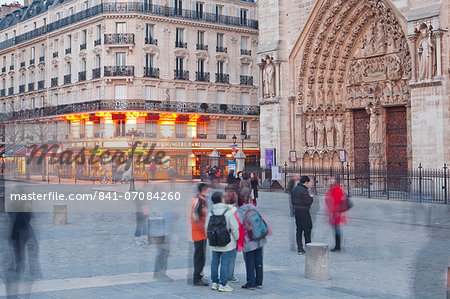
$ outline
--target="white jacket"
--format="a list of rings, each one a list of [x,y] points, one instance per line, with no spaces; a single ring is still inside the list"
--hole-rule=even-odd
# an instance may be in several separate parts
[[[222,252],[226,252],[231,250],[236,249],[237,243],[238,238],[239,240],[239,226],[234,213],[237,210],[231,206],[224,203],[218,203],[213,205],[212,211],[216,215],[222,215],[226,209],[227,211],[224,215],[226,219],[227,224],[227,228],[230,233],[230,237],[231,241],[225,246],[221,247],[214,246],[210,246],[213,251]],[[208,212],[207,217],[205,223],[205,231],[207,231],[209,220],[211,215],[211,212]]]

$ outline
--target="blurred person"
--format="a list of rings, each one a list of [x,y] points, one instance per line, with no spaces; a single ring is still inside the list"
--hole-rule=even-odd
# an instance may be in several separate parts
[[[248,173],[243,173],[242,178],[239,184],[239,190],[238,194],[239,198],[238,201],[238,205],[239,207],[244,204],[248,204],[250,202],[250,198],[252,190],[251,182],[249,181],[249,177]]]
[[[237,179],[242,180],[243,178],[243,171],[239,171],[237,174]]]
[[[267,242],[266,237],[271,234],[270,229],[260,212],[254,205],[245,204],[239,208],[236,213],[240,227],[240,237],[238,241],[238,251],[243,250],[244,259],[246,268],[246,283],[241,287],[244,289],[254,290],[256,288],[261,289],[263,281],[263,247]]]
[[[335,247],[330,252],[339,252],[341,249],[341,244],[342,236],[341,225],[346,224],[346,219],[344,210],[347,209],[342,206],[347,206],[345,194],[341,186],[337,183],[336,179],[332,177],[329,182],[330,184],[330,189],[326,195],[325,200],[328,211],[329,221],[330,225],[334,228],[335,236]]]
[[[147,245],[150,244],[148,240],[148,224],[149,212],[149,208],[146,202],[147,201],[138,200],[136,202],[135,200],[136,206],[136,223],[135,238],[134,242],[135,246]]]
[[[206,221],[207,235],[210,246],[212,250],[211,273],[212,289],[222,292],[230,292],[234,290],[228,285],[227,281],[229,277],[228,273],[230,260],[236,247],[236,243],[239,238],[239,226],[231,206],[224,203],[223,193],[219,192],[215,192],[212,196],[212,202],[214,203],[212,211],[208,215]],[[220,262],[220,281],[218,273],[219,264]]]
[[[250,179],[252,191],[251,198],[252,198],[252,202],[256,207],[257,203],[258,193],[258,188],[259,184],[258,177],[256,173],[252,172],[250,175]]]
[[[237,204],[237,194],[235,190],[230,188],[225,189],[224,203],[230,205],[233,213],[236,218]],[[235,248],[232,253],[229,264],[228,273],[228,282],[238,282],[238,280],[234,273],[237,253],[237,248]]]
[[[206,242],[207,238],[205,230],[205,224],[207,211],[206,206],[206,196],[210,191],[209,185],[205,183],[199,183],[197,187],[197,193],[194,197],[192,204],[191,217],[192,239],[194,243],[194,254],[193,261],[194,267],[193,280],[193,284],[197,286],[207,286],[210,285],[202,280],[202,274],[205,263],[206,255]]]
[[[291,199],[294,210],[295,219],[296,227],[296,237],[298,254],[304,254],[305,252],[302,243],[302,236],[304,233],[305,245],[311,242],[312,220],[309,210],[313,202],[313,199],[310,195],[307,187],[310,181],[309,176],[302,176],[297,186],[293,189]]]
[[[235,178],[234,174],[234,170],[230,170],[228,175],[227,178],[227,182],[228,186],[233,185],[234,182],[236,178]]]

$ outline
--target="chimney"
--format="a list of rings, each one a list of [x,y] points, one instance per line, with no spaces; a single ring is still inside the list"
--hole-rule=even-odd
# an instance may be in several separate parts
[[[31,4],[31,0],[24,0],[24,6],[27,6]]]
[[[5,4],[1,5],[1,13],[0,15],[2,18],[9,13],[10,13],[18,8],[16,7],[18,6],[6,5],[8,4]]]

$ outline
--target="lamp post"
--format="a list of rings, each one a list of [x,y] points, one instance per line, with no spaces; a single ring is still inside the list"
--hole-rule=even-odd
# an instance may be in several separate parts
[[[30,180],[30,176],[29,163],[28,163],[29,161],[31,165],[30,156],[30,151],[29,146],[31,139],[31,138],[28,134],[25,139],[26,139],[26,147],[27,145],[26,152],[26,164],[25,162],[26,170],[26,180]]]
[[[232,139],[233,141],[233,145],[236,145],[237,138],[236,135],[233,135]]]
[[[132,148],[131,151],[131,175],[130,186],[129,191],[135,191],[134,170],[135,172],[134,165],[134,150],[135,136],[136,132],[134,129],[129,132],[128,141],[129,146]]]
[[[241,135],[242,147],[242,151],[244,151],[244,141],[246,137],[246,131],[242,130],[244,131],[241,131]]]

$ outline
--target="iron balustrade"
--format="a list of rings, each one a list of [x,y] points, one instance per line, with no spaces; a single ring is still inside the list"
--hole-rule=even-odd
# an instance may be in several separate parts
[[[44,88],[44,82],[46,81],[42,80],[40,81],[38,81],[38,90],[40,90]]]
[[[58,58],[59,53],[57,52],[53,52],[53,58]]]
[[[14,87],[9,87],[8,90],[8,95],[13,95],[14,93]]]
[[[223,83],[228,84],[229,82],[229,74],[218,73],[214,74],[216,75],[216,83]]]
[[[104,66],[104,75],[105,77],[112,76],[134,76],[134,66]]]
[[[6,67],[2,67],[2,73],[6,73]]]
[[[64,75],[64,84],[70,84],[71,82],[71,74],[66,74],[68,75]]]
[[[258,116],[260,113],[260,106],[238,105],[227,105],[228,107],[225,111],[220,108],[220,104],[210,104],[206,107],[201,107],[201,103],[195,102],[162,101],[152,100],[147,100],[117,99],[115,100],[98,100],[86,102],[36,108],[22,111],[17,111],[0,114],[0,121],[13,121],[31,119],[42,117],[56,116],[74,113],[84,113],[96,111],[119,111],[136,110],[154,112],[172,112],[195,113],[202,113],[238,115],[253,115]],[[57,86],[57,78],[53,78],[55,82]],[[199,133],[196,138],[202,138]]]
[[[145,44],[157,45],[158,44],[158,40],[151,37],[146,37],[145,40]]]
[[[45,60],[45,56],[40,56],[39,61],[40,62],[44,62]]]
[[[24,93],[25,91],[25,84],[21,84],[23,85],[19,85],[19,93]]]
[[[78,74],[78,79],[79,83],[81,81],[85,81],[86,79],[86,71],[80,71]]]
[[[240,77],[240,85],[253,85],[253,78],[252,76],[242,75]]]
[[[179,80],[189,80],[189,71],[185,70],[174,70],[174,79]]]
[[[197,134],[197,139],[207,139],[207,134]]]
[[[84,44],[80,44],[80,52],[82,50],[86,50],[86,45],[87,47],[86,43],[82,43]]]
[[[14,65],[10,65],[10,71],[13,71],[14,69]]]
[[[7,90],[3,89],[1,90],[0,91],[0,97],[2,97],[6,96],[6,91]]]
[[[187,42],[185,42],[175,41],[175,47],[178,48],[187,48]]]
[[[196,47],[197,50],[201,50],[208,51],[208,45],[202,44],[197,44]]]
[[[92,70],[92,77],[93,79],[100,78],[101,74],[101,68],[96,68]]]
[[[25,68],[25,61],[24,61],[20,63],[20,66],[21,68]]]
[[[67,48],[66,50],[65,48],[65,54],[68,55],[66,54],[71,54],[71,48]]]
[[[35,63],[35,59],[30,59],[29,63],[30,65],[34,65]]]
[[[216,52],[222,52],[227,53],[227,47],[220,46],[216,46]]]
[[[227,136],[224,134],[217,134],[217,139],[226,139]]]
[[[207,82],[211,81],[210,80],[210,73],[208,72],[196,72],[196,81]]]
[[[104,44],[134,44],[134,34],[132,33],[116,33],[112,34],[104,34]]]
[[[51,87],[55,87],[58,86],[58,77],[53,77],[55,78],[51,78]]]
[[[29,91],[34,91],[35,85],[33,81],[32,83],[28,83],[28,91],[31,92]]]
[[[159,68],[145,67],[144,68],[144,77],[159,78]]]
[[[94,41],[94,47],[101,45],[101,39],[98,39]]]
[[[244,55],[251,56],[251,50],[243,49],[241,49],[241,55]]]

